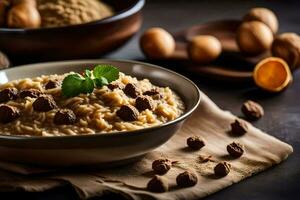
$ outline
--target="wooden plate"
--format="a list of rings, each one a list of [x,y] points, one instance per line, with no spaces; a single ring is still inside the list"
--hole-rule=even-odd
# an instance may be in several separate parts
[[[182,31],[173,34],[176,41],[176,48],[175,53],[177,57],[182,58],[178,60],[187,70],[200,75],[215,79],[230,81],[248,82],[252,80],[252,72],[255,65],[258,61],[267,56],[269,53],[262,55],[254,57],[248,57],[244,55],[240,52],[235,40],[236,36],[236,31],[242,21],[236,20],[222,20],[220,21],[215,21],[206,23],[199,25],[193,26]],[[198,65],[187,60],[187,56],[186,49],[187,44],[195,35],[212,35],[218,38],[221,42],[223,51],[219,58],[214,62],[210,64],[206,65]]]

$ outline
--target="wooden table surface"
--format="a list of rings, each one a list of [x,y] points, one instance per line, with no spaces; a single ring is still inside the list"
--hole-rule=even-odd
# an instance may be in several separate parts
[[[283,93],[276,95],[269,95],[259,90],[253,85],[232,84],[211,80],[207,80],[201,77],[189,74],[185,74],[198,83],[199,88],[215,101],[220,107],[232,111],[235,115],[240,115],[240,108],[243,102],[248,99],[252,99],[257,101],[262,104],[265,109],[265,114],[264,118],[254,124],[259,128],[276,137],[290,144],[294,147],[294,153],[283,163],[267,171],[250,178],[206,198],[208,200],[222,200],[226,199],[235,200],[241,199],[245,200],[256,199],[254,200],[266,199],[279,200],[296,199],[300,197],[300,85],[300,70],[294,74],[294,81],[290,88]],[[144,10],[144,19],[143,30],[153,26],[160,26],[172,31],[177,31],[189,26],[207,21],[220,19],[231,18],[236,19],[240,17],[249,9],[253,7],[262,6],[270,8],[275,11],[278,15],[280,23],[280,32],[292,31],[300,34],[300,2],[287,0],[267,1],[258,1],[254,0],[250,1],[228,0],[221,1],[213,0],[206,0],[202,1],[198,0],[148,0]],[[22,198],[58,200],[69,199],[78,199],[74,191],[67,186],[42,193],[0,193],[0,199],[18,199]],[[138,38],[140,34],[115,53],[106,56],[105,58],[128,59],[142,60],[148,62],[143,56],[138,47]],[[182,73],[182,69],[174,63],[158,63],[170,68],[179,69]],[[114,197],[111,196],[94,199],[121,199],[118,196]]]

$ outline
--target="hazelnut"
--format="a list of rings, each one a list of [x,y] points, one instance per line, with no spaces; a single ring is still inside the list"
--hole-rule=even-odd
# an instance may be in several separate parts
[[[147,187],[147,189],[152,192],[160,193],[168,191],[169,187],[167,179],[166,179],[163,177],[156,175],[148,182]]]
[[[273,40],[273,34],[269,27],[263,23],[258,21],[251,21],[249,22],[245,22],[238,28],[236,41],[241,51],[241,52],[251,55],[258,55],[264,52],[270,48],[272,44]]]
[[[284,33],[279,35],[275,38],[275,39],[272,45],[271,51],[273,56],[282,58],[286,61],[291,69],[291,70],[295,70],[295,69],[300,67],[300,36],[295,33]]]
[[[14,6],[9,10],[7,18],[7,23],[9,27],[18,28],[36,28],[40,27],[41,23],[41,18],[39,13],[36,7],[35,7],[30,4],[21,4],[21,3]]]
[[[193,61],[197,63],[205,64],[213,61],[220,55],[222,50],[222,46],[220,42],[216,37],[208,35],[204,35],[200,36],[197,36],[192,39],[188,46],[188,52],[189,58]]]
[[[161,28],[150,28],[141,36],[140,43],[141,48],[145,55],[150,58],[156,59],[160,59],[170,57],[173,53],[175,49],[175,41],[171,34],[169,33],[165,30]]]
[[[253,8],[244,16],[243,20],[244,22],[249,21],[259,21],[263,23],[269,27],[274,34],[278,31],[278,20],[274,12],[266,8]]]

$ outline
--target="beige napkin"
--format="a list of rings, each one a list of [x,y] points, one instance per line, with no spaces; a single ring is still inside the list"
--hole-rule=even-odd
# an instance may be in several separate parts
[[[0,190],[3,191],[23,190],[31,192],[42,191],[66,184],[72,185],[82,199],[101,195],[109,191],[118,193],[129,199],[168,199],[172,200],[183,199],[198,199],[206,196],[240,181],[254,174],[264,170],[286,159],[293,150],[291,146],[269,135],[250,125],[249,133],[241,137],[232,137],[228,132],[230,129],[230,125],[236,117],[230,113],[219,109],[206,95],[202,94],[202,100],[199,106],[192,116],[186,121],[182,129],[169,141],[164,145],[152,152],[148,154],[138,162],[108,170],[100,170],[66,169],[54,172],[49,169],[37,168],[9,163],[1,162],[0,168],[7,170],[0,171]],[[178,162],[165,176],[169,180],[170,191],[165,193],[152,193],[145,190],[146,184],[153,175],[151,168],[152,161],[161,157],[165,157]],[[199,179],[198,184],[194,187],[182,189],[176,187],[175,177],[185,169],[191,169],[198,173]],[[247,152],[240,159],[233,159],[227,155],[226,146],[233,141],[237,141],[244,144]],[[186,138],[192,135],[198,135],[203,137],[206,141],[206,146],[199,151],[192,151],[186,148]],[[216,178],[213,174],[213,169],[218,161],[228,161],[232,165],[232,169],[228,176],[221,178]],[[205,157],[211,155],[213,160],[206,162],[202,162],[201,158]],[[16,172],[12,173],[6,171]]]

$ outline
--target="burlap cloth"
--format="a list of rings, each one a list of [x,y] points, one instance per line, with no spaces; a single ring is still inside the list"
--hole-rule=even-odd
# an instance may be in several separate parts
[[[193,200],[206,196],[240,181],[254,174],[262,171],[286,159],[293,150],[291,146],[263,132],[249,124],[250,128],[249,132],[245,135],[241,137],[234,137],[229,134],[230,125],[236,117],[230,113],[219,109],[206,95],[202,94],[202,100],[199,106],[192,116],[186,121],[183,127],[174,137],[161,147],[148,154],[138,162],[129,165],[108,170],[83,170],[65,169],[54,172],[48,169],[37,168],[9,163],[1,162],[0,167],[5,170],[0,171],[0,190],[5,191],[24,190],[30,192],[44,191],[56,187],[68,184],[75,188],[80,198],[84,199],[95,196],[100,196],[108,191],[118,193],[129,199],[171,199],[169,200],[186,199]],[[163,156],[178,162],[165,176],[169,180],[170,190],[169,192],[158,194],[145,191],[146,184],[153,175],[151,168],[152,161]],[[194,187],[182,189],[176,187],[175,177],[185,169],[190,169],[196,171],[199,177],[198,184]],[[227,155],[226,145],[233,141],[237,141],[244,144],[247,152],[239,159],[233,159]],[[206,146],[199,151],[192,151],[186,148],[186,138],[191,135],[201,135],[206,141]],[[213,174],[213,169],[218,161],[227,161],[231,163],[232,169],[228,176],[221,178],[216,178]],[[212,155],[212,160],[207,162],[202,162],[201,158]]]

